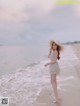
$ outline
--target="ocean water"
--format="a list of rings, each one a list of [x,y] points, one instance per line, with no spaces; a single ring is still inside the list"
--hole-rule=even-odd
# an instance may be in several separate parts
[[[21,67],[21,66],[16,70],[12,72],[1,76],[0,79],[0,97],[8,97],[10,102],[9,103],[10,106],[35,106],[34,104],[42,89],[45,88],[45,90],[48,89],[52,90],[51,89],[50,80],[49,67],[44,67],[44,64],[50,60],[46,57],[45,58],[41,58],[41,61],[39,58],[39,60],[36,64],[32,64],[28,65],[25,67]],[[75,79],[75,76],[72,74],[74,71],[75,73],[73,65],[74,66],[80,62],[78,58],[76,56],[74,51],[71,46],[65,46],[65,48],[64,52],[61,53],[61,59],[62,60],[58,61],[60,66],[61,71],[61,75],[56,78],[58,78],[59,86],[58,84],[58,89],[61,89],[64,93],[67,92],[66,89],[69,85],[72,86]],[[15,54],[16,56],[20,56],[20,54]],[[72,70],[67,70],[68,68]],[[17,61],[16,57],[14,60],[16,59],[16,61]],[[44,53],[45,55],[45,52]]]
[[[37,63],[38,62],[43,58],[47,57],[48,53],[48,51],[49,47],[47,46],[27,46],[29,47],[25,46],[0,46],[0,76],[4,74],[7,74],[11,72],[15,72],[15,70],[17,70],[23,67],[26,67],[28,65],[32,64],[32,65]]]

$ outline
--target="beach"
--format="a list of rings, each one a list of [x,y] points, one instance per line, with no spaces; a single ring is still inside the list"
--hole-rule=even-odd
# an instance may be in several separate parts
[[[0,106],[80,106],[80,5],[74,4],[73,3],[69,5],[68,4],[64,5],[64,2],[62,5],[56,2],[61,0],[6,0],[0,0],[0,54]],[[45,64],[51,61],[48,57],[49,53],[52,48],[55,50],[56,48],[60,50],[59,45],[63,45],[64,46],[64,50],[60,53],[60,60],[57,60],[57,61],[59,65],[60,71],[59,75],[57,75],[57,85],[59,97],[60,98],[59,103],[54,104],[54,94],[53,89],[51,83],[50,68],[48,64],[47,68]],[[53,45],[49,44],[52,39],[53,41]],[[65,0],[66,4],[68,0]],[[77,1],[75,0],[69,0],[72,1]],[[62,0],[63,3],[64,0]]]
[[[76,53],[76,54],[80,60],[80,43],[77,44],[73,44],[72,46],[74,49]]]
[[[50,82],[50,78],[49,67],[44,67],[44,64],[50,60],[47,58],[42,59],[36,64],[27,66],[26,68],[21,68],[18,70],[14,72],[4,75],[0,77],[0,97],[8,97],[9,99],[9,106],[80,106],[80,99],[79,101],[80,95],[80,78],[79,74],[80,58],[79,56],[80,52],[80,45],[76,44],[77,45],[66,45],[64,46],[65,48],[63,52],[61,54],[61,58],[59,62],[60,70],[60,74],[61,75],[57,76],[58,88],[59,97],[62,99],[59,102],[59,104],[54,104],[53,101],[53,95],[54,95],[52,87]]]
[[[80,43],[76,44],[73,44],[72,48],[73,47],[74,48],[76,55],[79,59],[80,61]],[[78,76],[80,77],[80,63],[75,66]]]

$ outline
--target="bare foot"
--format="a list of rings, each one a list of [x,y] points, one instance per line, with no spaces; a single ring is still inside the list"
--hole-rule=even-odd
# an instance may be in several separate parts
[[[61,97],[56,98],[54,95],[51,95],[51,98],[54,103],[58,103],[62,100]]]
[[[55,97],[53,101],[55,103],[59,103],[59,99],[55,99]]]
[[[53,102],[56,103],[60,103],[62,99],[59,97],[58,98],[54,97],[53,98]]]

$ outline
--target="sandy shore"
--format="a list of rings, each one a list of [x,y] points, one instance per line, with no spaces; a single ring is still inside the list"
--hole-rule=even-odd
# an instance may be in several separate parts
[[[80,43],[76,44],[73,44],[72,46],[75,51],[76,55],[79,59],[80,61]],[[78,75],[80,78],[80,63],[78,64],[75,65],[75,67]]]
[[[74,48],[75,52],[79,59],[80,59],[80,43],[76,44],[73,44],[72,47]]]
[[[44,87],[38,96],[34,105],[35,106],[80,106],[80,62],[78,61],[80,58],[80,44],[76,44],[74,45],[70,45],[73,52],[73,53],[70,51],[66,53],[66,49],[65,52],[62,54],[72,55],[74,54],[76,57],[74,60],[68,57],[68,62],[67,60],[66,66],[65,68],[61,70],[60,78],[62,78],[62,80],[57,80],[58,82],[58,90],[59,96],[61,99],[59,102],[59,104],[54,104],[53,101],[53,97],[50,95],[53,95],[53,89],[50,88],[50,85],[46,87]],[[73,63],[76,62],[76,64]]]

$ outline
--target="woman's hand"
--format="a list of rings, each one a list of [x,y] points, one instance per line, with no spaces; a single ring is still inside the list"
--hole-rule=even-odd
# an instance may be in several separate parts
[[[58,61],[50,61],[52,62],[47,63],[44,65],[45,67],[51,64],[54,64]]]
[[[43,66],[47,67],[49,64],[50,63],[47,63]]]

